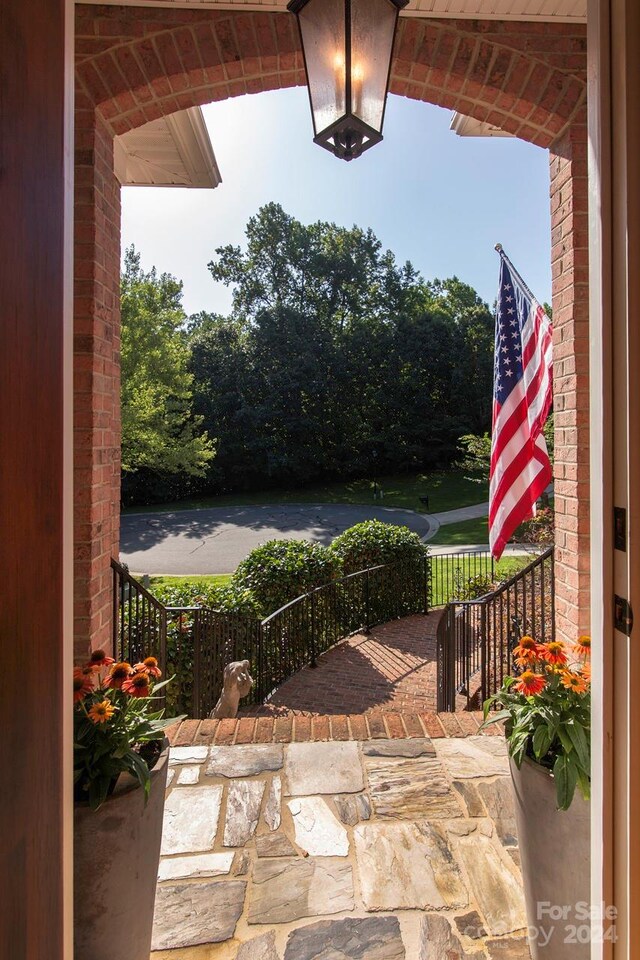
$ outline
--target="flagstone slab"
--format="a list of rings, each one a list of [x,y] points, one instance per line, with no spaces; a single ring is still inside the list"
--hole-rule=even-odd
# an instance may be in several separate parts
[[[353,826],[362,821],[370,819],[372,811],[371,802],[366,794],[348,794],[333,797],[338,815],[342,822],[348,825]]]
[[[280,776],[275,776],[270,785],[264,810],[264,819],[270,830],[274,831],[279,829],[281,821],[282,783]]]
[[[232,780],[228,790],[223,845],[229,847],[239,847],[244,845],[255,832],[258,822],[265,785],[264,781],[242,780]]]
[[[185,765],[178,768],[178,774],[177,785],[191,785],[198,783],[201,769],[200,765]]]
[[[377,822],[361,824],[353,829],[363,901],[367,911],[378,911],[402,909],[436,909],[466,907],[468,903],[468,894],[457,865],[448,846],[445,832],[438,824],[421,821],[417,823],[393,823]]]
[[[231,871],[234,853],[230,852],[223,853],[203,854],[182,857],[166,858],[161,859],[158,872],[158,881],[175,880],[193,878],[204,878],[227,874]]]
[[[405,960],[406,955],[400,932],[399,920],[395,917],[377,917],[373,918],[348,918],[332,921],[321,921],[290,932],[287,942],[284,960]]]
[[[469,831],[465,836],[451,835],[451,842],[455,853],[465,869],[472,895],[485,919],[485,926],[490,935],[503,935],[525,928],[527,923],[520,875],[511,857],[494,836],[487,836],[491,826],[491,821],[478,822],[478,829]]]
[[[338,862],[308,858],[287,861],[283,860],[257,860],[253,870],[253,881],[249,897],[248,924],[288,923],[305,917],[312,917],[352,911],[354,907],[354,894],[352,869],[349,863],[344,861]]]
[[[469,780],[461,780],[459,781],[454,781],[453,786],[462,798],[465,803],[469,817],[485,817],[486,811],[475,783]]]
[[[486,941],[486,946],[490,960],[531,960],[531,955],[526,937],[519,937],[517,938],[504,938]]]
[[[279,956],[276,949],[275,938],[275,933],[271,931],[250,940],[241,945],[236,956],[236,960],[279,960]]]
[[[409,758],[423,756],[436,757],[436,751],[430,738],[416,738],[408,740],[381,739],[366,742],[362,744],[363,753],[367,756],[390,757],[402,757]]]
[[[483,801],[488,814],[494,821],[497,833],[505,846],[517,846],[517,832],[513,796],[513,788],[510,778],[499,777],[493,780],[483,781],[477,785],[477,789]]]
[[[158,886],[156,895],[152,946],[152,950],[172,949],[206,943],[216,943],[230,939],[234,934],[237,922],[243,910],[247,882],[222,880],[196,883],[164,884]]]
[[[458,779],[503,776],[509,776],[509,768],[506,744],[501,737],[478,736],[463,738],[442,738],[435,742],[436,754],[452,778]]]
[[[365,757],[365,765],[373,809],[377,816],[396,819],[449,819],[463,815],[462,807],[445,774],[439,760],[428,757],[404,758]]]
[[[205,772],[207,776],[222,776],[230,779],[251,776],[265,772],[279,770],[283,765],[283,746],[279,744],[256,744],[254,745],[224,746],[213,746],[209,748],[209,756]]]
[[[468,960],[473,957],[484,959],[482,955],[466,951],[447,918],[436,914],[426,914],[421,918],[420,927],[420,947],[419,960]]]
[[[256,837],[256,850],[258,857],[264,858],[273,857],[277,858],[282,857],[291,857],[297,855],[296,851],[288,837],[283,833],[268,833]]]
[[[322,797],[305,797],[288,800],[288,806],[292,816],[295,833],[295,843],[310,856],[343,857],[349,854],[349,842],[346,829],[334,815]]]
[[[169,758],[170,765],[175,765],[201,763],[206,760],[209,753],[209,746],[193,746],[177,747],[172,746],[170,749]]]
[[[479,939],[486,936],[486,931],[481,918],[477,911],[471,911],[463,915],[455,917],[455,924],[460,934],[470,937],[472,939]]]
[[[286,796],[303,796],[325,794],[361,792],[364,788],[364,778],[357,743],[336,741],[313,743],[293,743],[288,745],[285,758],[285,773],[287,788],[285,792]]]
[[[213,847],[219,820],[223,790],[221,785],[199,785],[171,789],[166,799],[164,813],[161,855],[202,852],[209,850]]]

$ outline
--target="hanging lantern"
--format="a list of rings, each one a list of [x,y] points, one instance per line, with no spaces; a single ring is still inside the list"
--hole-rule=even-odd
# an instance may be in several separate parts
[[[408,0],[291,0],[287,8],[297,16],[303,51],[315,134],[314,142],[328,149],[336,156],[348,161],[360,156],[365,150],[381,141],[393,46],[399,10],[407,5]]]

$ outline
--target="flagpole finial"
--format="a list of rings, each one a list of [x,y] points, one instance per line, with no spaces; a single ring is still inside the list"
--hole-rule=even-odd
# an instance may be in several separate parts
[[[496,243],[494,248],[498,253],[502,252],[503,248],[501,243]]]

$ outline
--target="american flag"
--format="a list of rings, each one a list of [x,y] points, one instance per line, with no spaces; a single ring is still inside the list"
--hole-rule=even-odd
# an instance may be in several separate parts
[[[542,430],[552,405],[552,333],[551,322],[542,307],[535,299],[498,244],[501,259],[500,284],[497,302],[495,339],[494,393],[489,506],[489,537],[492,556],[499,559],[509,538],[520,523],[534,515],[536,502],[552,479],[552,470]]]

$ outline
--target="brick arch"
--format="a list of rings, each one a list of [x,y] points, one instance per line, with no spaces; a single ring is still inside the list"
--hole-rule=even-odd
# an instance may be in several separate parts
[[[141,10],[130,22],[110,16],[108,7],[102,18],[116,36],[99,44],[83,37],[85,54],[78,63],[78,82],[104,118],[112,133],[119,134],[174,111],[228,97],[305,84],[303,61],[294,17],[286,13],[184,12],[178,19],[172,10],[163,17],[140,17]],[[442,106],[493,124],[525,140],[547,148],[565,128],[585,98],[585,82],[579,72],[550,61],[545,45],[532,43],[539,35],[528,33],[532,25],[407,19],[400,21],[390,82],[392,93]],[[558,30],[559,49],[579,49],[583,42],[572,27]]]

